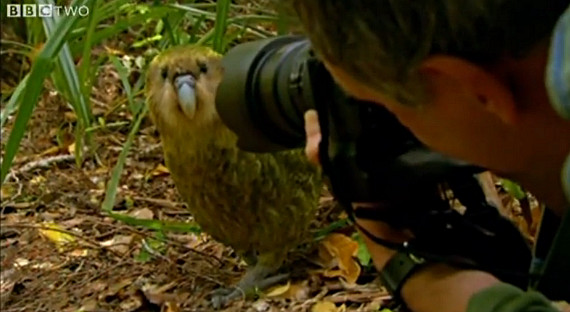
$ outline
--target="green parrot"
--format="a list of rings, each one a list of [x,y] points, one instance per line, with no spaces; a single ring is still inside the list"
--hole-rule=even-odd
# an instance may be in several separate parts
[[[276,274],[281,267],[289,251],[305,239],[311,222],[314,218],[322,188],[321,170],[309,162],[301,149],[273,153],[259,154],[243,151],[237,148],[237,137],[221,120],[216,111],[215,102],[216,90],[223,76],[221,56],[209,48],[193,45],[172,47],[154,58],[149,67],[145,89],[151,117],[160,135],[166,164],[177,189],[198,224],[216,240],[230,247],[247,262],[249,269],[234,288],[218,289],[212,296],[212,305],[219,309],[229,301],[288,278],[286,274]]]

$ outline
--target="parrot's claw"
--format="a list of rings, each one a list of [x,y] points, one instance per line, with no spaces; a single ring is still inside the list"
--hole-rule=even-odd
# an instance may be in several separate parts
[[[240,289],[236,288],[223,288],[215,290],[211,294],[211,304],[214,309],[220,309],[227,305],[226,304],[232,300],[236,299],[239,297],[244,296],[244,293]]]
[[[257,290],[263,290],[271,286],[284,281],[290,277],[290,274],[285,273],[269,277],[255,283],[248,285],[239,285],[234,288],[223,288],[215,290],[211,293],[211,304],[214,309],[219,309],[224,307],[229,302],[238,298],[244,298],[248,295],[253,293]]]

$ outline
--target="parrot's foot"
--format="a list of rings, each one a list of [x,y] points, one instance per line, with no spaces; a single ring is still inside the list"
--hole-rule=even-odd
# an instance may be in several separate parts
[[[256,280],[248,278],[248,273],[236,287],[217,289],[211,293],[211,303],[214,309],[219,309],[223,307],[229,302],[238,298],[244,298],[258,290],[263,290],[278,283],[285,281],[289,278],[290,274],[286,273]]]

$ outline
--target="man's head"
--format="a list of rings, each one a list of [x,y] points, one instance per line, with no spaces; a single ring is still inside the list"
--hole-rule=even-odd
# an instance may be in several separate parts
[[[551,32],[558,18],[568,5],[568,0],[535,1],[528,0],[283,0],[294,9],[315,49],[339,85],[355,97],[384,105],[424,143],[435,150],[488,168],[516,179],[525,180],[527,174],[549,176],[551,182],[560,181],[560,167],[570,148],[570,124],[558,117],[550,106],[544,83],[544,75]]]
[[[326,62],[345,71],[361,83],[378,90],[404,104],[418,104],[422,102],[421,78],[418,72],[422,62],[430,55],[444,54],[458,57],[482,65],[494,64],[505,57],[522,57],[539,41],[547,37],[561,12],[568,4],[567,0],[538,1],[534,0],[417,0],[413,1],[397,0],[282,0],[297,13],[314,48]]]

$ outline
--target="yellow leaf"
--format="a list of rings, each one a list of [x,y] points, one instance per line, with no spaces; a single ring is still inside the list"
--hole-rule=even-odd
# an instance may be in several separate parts
[[[30,184],[34,184],[35,185],[40,184],[46,181],[46,178],[42,176],[38,175],[39,176],[36,176],[30,180]]]
[[[69,154],[74,154],[75,150],[75,143],[73,143],[68,146],[68,150]]]
[[[12,197],[12,196],[16,194],[16,188],[13,184],[5,183],[0,187],[0,198],[1,196],[2,200],[5,200]]]
[[[322,241],[319,247],[319,257],[321,257],[322,262],[326,263],[324,276],[329,277],[340,277],[345,279],[348,284],[355,284],[360,274],[361,270],[360,266],[355,258],[357,256],[358,248],[358,243],[351,238],[343,234],[337,233],[331,233]]]
[[[57,247],[61,249],[64,245],[75,241],[75,239],[72,235],[59,231],[64,229],[58,225],[54,223],[44,223],[42,229],[39,229],[39,233],[45,238],[53,242]]]
[[[337,308],[335,304],[329,301],[319,301],[311,308],[311,312],[341,312],[340,308],[342,308],[343,307]]]
[[[278,297],[282,295],[288,291],[291,285],[289,280],[286,285],[280,285],[270,288],[272,289],[269,289],[267,294],[265,295],[268,297]]]
[[[161,164],[160,164],[152,171],[152,175],[154,176],[167,175],[170,173],[168,169],[168,168]]]

